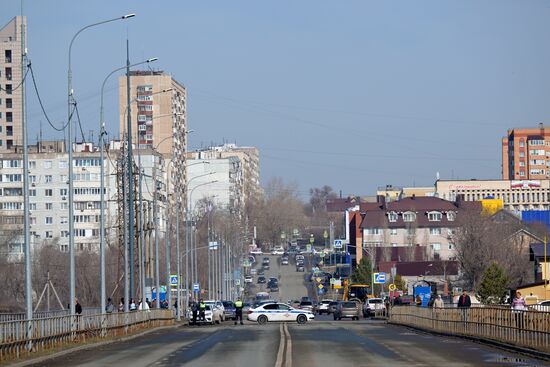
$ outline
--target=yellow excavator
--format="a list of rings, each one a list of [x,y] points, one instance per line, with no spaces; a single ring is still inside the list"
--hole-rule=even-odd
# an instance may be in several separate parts
[[[366,284],[354,284],[348,279],[343,280],[344,292],[343,297],[345,301],[352,299],[358,299],[364,302],[368,298],[371,293],[371,289],[370,285]]]

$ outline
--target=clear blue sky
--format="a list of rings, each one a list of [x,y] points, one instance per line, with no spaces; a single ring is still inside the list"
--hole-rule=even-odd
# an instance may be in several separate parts
[[[75,91],[86,130],[97,130],[101,81],[112,69],[125,64],[125,41],[127,33],[131,43],[131,57],[134,62],[153,56],[160,58],[155,67],[169,72],[189,89],[188,105],[191,149],[225,140],[260,148],[262,182],[276,176],[298,184],[305,198],[309,188],[327,184],[344,194],[372,194],[378,185],[432,185],[437,171],[444,178],[500,178],[500,139],[510,127],[550,123],[550,1],[506,0],[434,1],[306,1],[143,1],[62,1],[26,0],[24,5],[28,23],[29,52],[47,110],[57,122],[66,119],[66,77],[68,44],[74,32],[84,25],[134,11],[138,17],[85,32],[74,46],[73,66]],[[116,78],[108,87],[106,115],[111,134],[118,134]],[[44,137],[59,137],[45,123],[33,93],[29,92],[29,117],[35,133],[43,120]],[[3,0],[0,21],[3,25],[20,12],[20,1]]]

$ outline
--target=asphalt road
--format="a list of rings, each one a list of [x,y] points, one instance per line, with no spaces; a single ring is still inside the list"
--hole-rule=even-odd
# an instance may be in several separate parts
[[[95,367],[112,365],[137,367],[146,366],[268,366],[272,367],[287,366],[305,367],[322,366],[332,367],[361,366],[547,366],[546,362],[519,356],[490,347],[456,338],[443,337],[412,331],[402,327],[387,325],[383,322],[367,320],[355,321],[326,321],[316,320],[305,325],[290,324],[271,324],[262,326],[248,322],[243,326],[236,326],[227,322],[221,325],[197,327],[183,327],[155,332],[129,341],[113,343],[85,351],[80,351],[36,365],[41,366],[82,366]]]
[[[323,315],[304,325],[275,323],[262,326],[246,321],[244,326],[236,326],[229,322],[213,326],[189,327],[185,326],[157,331],[131,340],[112,343],[86,350],[73,353],[38,364],[35,366],[82,366],[95,367],[112,365],[137,367],[146,366],[268,366],[272,367],[365,366],[548,366],[550,363],[517,355],[491,347],[457,338],[437,336],[387,324],[378,320],[335,321],[329,316]],[[271,270],[265,275],[280,277],[280,291],[276,297],[282,300],[297,299],[307,294],[303,273],[296,273],[293,265],[279,267],[277,260],[272,258]]]

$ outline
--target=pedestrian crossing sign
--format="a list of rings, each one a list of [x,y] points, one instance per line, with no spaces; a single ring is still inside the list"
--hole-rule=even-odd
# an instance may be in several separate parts
[[[170,285],[173,287],[177,287],[178,285],[178,276],[174,274],[175,275],[170,275]]]

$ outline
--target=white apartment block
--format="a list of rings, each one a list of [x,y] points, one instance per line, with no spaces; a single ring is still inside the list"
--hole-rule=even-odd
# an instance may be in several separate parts
[[[244,208],[243,195],[243,174],[241,161],[237,157],[233,157],[214,159],[202,159],[199,153],[199,159],[189,160],[188,171],[188,201],[192,212],[196,211],[199,201],[206,199],[214,203],[216,207],[230,211],[234,213],[241,213]]]
[[[41,149],[31,149],[29,156],[29,199],[31,240],[34,248],[46,244],[56,244],[61,251],[68,251],[69,236],[68,227],[68,156],[63,144],[56,143],[52,145],[41,145]],[[99,247],[100,205],[101,196],[100,183],[100,171],[101,167],[100,152],[90,143],[75,144],[73,158],[74,190],[74,240],[76,249],[97,251]],[[11,254],[22,254],[23,200],[23,188],[22,155],[18,152],[0,154],[0,231],[9,242],[8,247]],[[164,233],[164,215],[166,188],[163,183],[165,175],[160,155],[149,152],[142,152],[141,160],[144,177],[142,182],[144,207],[149,221],[153,224],[153,200],[156,181],[160,229]],[[120,151],[116,149],[108,149],[105,160],[106,240],[108,244],[117,244],[119,229],[117,174],[116,162]]]

